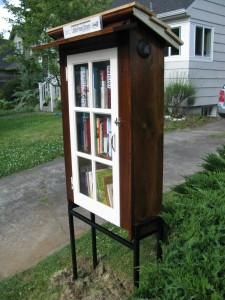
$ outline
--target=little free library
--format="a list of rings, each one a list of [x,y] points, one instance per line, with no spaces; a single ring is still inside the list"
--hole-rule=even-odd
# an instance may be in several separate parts
[[[74,278],[77,278],[75,244],[73,218],[77,217],[91,225],[92,231],[93,257],[94,267],[97,263],[95,230],[101,230],[134,251],[134,281],[137,286],[139,280],[137,268],[139,261],[139,240],[157,231],[162,240],[162,221],[159,216],[162,202],[163,158],[164,85],[164,47],[171,46],[178,48],[182,43],[166,24],[156,18],[154,13],[136,2],[132,3],[109,10],[96,15],[51,29],[47,31],[49,35],[54,41],[46,45],[37,46],[40,49],[48,47],[59,46],[63,127],[66,179]],[[106,230],[95,222],[96,215],[128,231],[128,240],[123,239]],[[91,213],[89,219],[75,212],[78,205]]]

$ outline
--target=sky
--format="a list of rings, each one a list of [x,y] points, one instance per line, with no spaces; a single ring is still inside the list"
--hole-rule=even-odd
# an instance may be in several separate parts
[[[7,40],[9,37],[9,33],[6,31],[11,30],[11,25],[4,19],[10,17],[10,15],[6,9],[4,7],[2,0],[0,0],[0,32],[3,32],[4,34],[4,36]],[[18,5],[20,1],[18,0],[9,0],[10,3],[16,5]]]

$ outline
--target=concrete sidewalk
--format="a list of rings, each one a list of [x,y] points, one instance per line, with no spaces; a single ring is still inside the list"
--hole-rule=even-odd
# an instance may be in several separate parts
[[[69,236],[65,180],[64,163],[64,159],[59,159],[52,162],[41,165],[33,169],[21,172],[7,177],[0,180],[0,279],[4,278],[23,270],[35,264],[40,260],[66,244],[69,243]],[[195,172],[201,169],[202,157],[206,154],[214,151],[219,146],[225,143],[225,119],[193,129],[178,130],[164,135],[164,181],[163,186],[164,192],[173,186],[182,181],[184,176]],[[75,225],[75,230],[77,235],[81,234],[86,230],[87,226],[82,222],[76,220]]]

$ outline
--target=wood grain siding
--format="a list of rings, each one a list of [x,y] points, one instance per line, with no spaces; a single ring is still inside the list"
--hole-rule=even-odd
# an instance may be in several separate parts
[[[61,88],[61,95],[62,107],[63,129],[64,151],[65,155],[66,154],[64,159],[65,161],[66,186],[67,188],[67,199],[69,203],[73,203],[73,191],[71,187],[72,168],[71,157],[70,133],[69,116],[68,87],[66,79],[66,74],[67,58],[65,54],[63,54],[60,50],[60,66]]]
[[[143,30],[138,29],[131,32],[131,67],[132,109],[131,113],[132,131],[132,200],[134,207],[134,220],[137,222],[158,214],[161,208],[162,186],[163,141],[163,80],[164,76],[163,72],[164,68],[162,44],[155,38],[153,33],[148,34]],[[136,50],[138,41],[142,38],[148,40],[151,46],[151,55],[147,58],[143,59],[138,55]]]
[[[132,209],[133,211],[131,200],[132,195],[131,186],[131,168],[133,163],[131,155],[131,89],[130,76],[127,75],[131,73],[130,67],[130,63],[129,32],[121,32],[119,36],[118,58],[119,72],[118,76],[119,94],[119,116],[122,120],[122,124],[119,129],[120,149],[120,196],[121,226],[131,232],[132,218]]]

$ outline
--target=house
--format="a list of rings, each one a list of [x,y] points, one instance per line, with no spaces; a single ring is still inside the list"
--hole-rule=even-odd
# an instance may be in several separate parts
[[[10,54],[8,50],[6,50],[0,52],[0,91],[3,89],[7,82],[17,77],[17,67],[15,63],[5,61],[5,58]],[[4,39],[0,40],[0,49],[3,45],[4,47]]]
[[[184,43],[179,50],[170,47],[165,50],[165,84],[177,77],[186,77],[197,87],[197,97],[194,105],[188,108],[189,113],[213,116],[217,116],[217,105],[219,89],[225,84],[225,15],[225,0],[154,0],[151,1],[145,0],[136,1],[154,11],[159,19],[165,22],[171,27],[173,32],[179,36]],[[110,8],[126,4],[133,1],[114,0]]]
[[[43,82],[36,83],[38,84],[39,94],[39,100],[40,110],[49,112],[53,112],[54,110],[56,100],[60,99],[60,88],[57,81],[54,79]],[[17,52],[18,53],[22,54],[28,59],[32,57],[33,53],[31,48],[28,49],[24,48],[22,38],[18,35],[13,26],[13,28],[10,35],[10,40],[12,40],[14,44],[15,48]],[[41,56],[39,59],[39,63],[43,65],[43,60]]]

